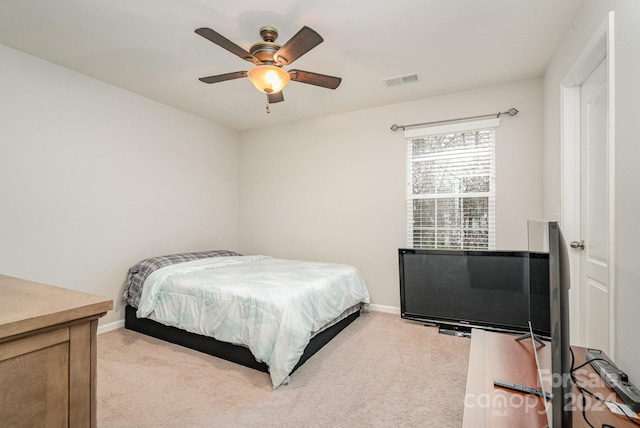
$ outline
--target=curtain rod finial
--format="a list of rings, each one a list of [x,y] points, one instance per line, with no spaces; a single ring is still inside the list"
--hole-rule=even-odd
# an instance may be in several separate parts
[[[508,111],[502,112],[497,113],[497,116],[495,117],[499,118],[502,115],[507,115],[511,117],[515,116],[519,111],[518,110],[514,108],[510,108]]]
[[[395,132],[396,131],[401,128],[401,127],[395,124],[393,124],[390,128],[391,130]]]

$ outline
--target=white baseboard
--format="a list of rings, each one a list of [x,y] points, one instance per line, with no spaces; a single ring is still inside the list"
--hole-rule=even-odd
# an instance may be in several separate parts
[[[123,328],[125,324],[125,321],[126,320],[122,319],[117,321],[102,325],[99,325],[97,329],[97,334],[101,334],[104,333],[121,328]]]
[[[371,311],[390,313],[400,315],[400,308],[398,307],[389,306],[373,304],[369,304],[368,308]]]
[[[102,325],[98,325],[97,334],[101,334],[124,327],[125,323],[124,319]],[[378,312],[382,312],[396,314],[400,315],[400,308],[391,306],[379,305],[370,303],[368,307],[370,311]]]

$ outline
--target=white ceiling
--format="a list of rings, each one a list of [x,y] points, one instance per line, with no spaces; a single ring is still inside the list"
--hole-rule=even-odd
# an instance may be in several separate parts
[[[411,100],[449,92],[542,75],[558,43],[582,0],[289,0],[271,0],[262,2],[237,0],[0,0],[0,43],[237,130],[243,130]],[[197,80],[201,77],[249,69],[250,64],[194,33],[195,28],[210,27],[247,50],[251,44],[260,41],[259,28],[266,25],[277,27],[279,34],[278,43],[282,45],[305,24],[323,35],[325,41],[288,67],[342,77],[342,83],[335,91],[292,81],[284,90],[285,102],[271,105],[271,114],[266,113],[266,98],[245,78],[208,85]],[[419,82],[388,88],[382,79],[419,72]]]

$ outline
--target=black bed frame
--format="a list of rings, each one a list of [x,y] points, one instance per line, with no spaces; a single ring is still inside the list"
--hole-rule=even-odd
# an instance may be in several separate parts
[[[262,362],[258,362],[248,348],[241,346],[219,341],[213,338],[189,332],[173,327],[164,325],[153,320],[145,318],[137,318],[135,309],[127,304],[125,315],[125,328],[211,355],[261,371],[268,373],[268,366]],[[306,361],[352,322],[361,315],[359,310],[326,329],[320,332],[311,339],[299,361],[290,373],[292,373]]]

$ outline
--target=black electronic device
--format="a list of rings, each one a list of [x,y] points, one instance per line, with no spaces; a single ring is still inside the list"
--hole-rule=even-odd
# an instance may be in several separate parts
[[[523,251],[447,250],[409,249],[399,249],[400,296],[402,318],[438,325],[442,333],[463,336],[472,328],[518,333],[527,333],[529,320],[534,320],[534,334],[546,338],[550,338],[549,309],[549,268],[548,253]]]
[[[545,406],[549,428],[572,428],[572,409],[575,404],[572,393],[572,384],[571,380],[572,360],[569,333],[569,304],[570,270],[568,251],[564,238],[557,222],[530,221],[528,223],[528,230],[529,250],[533,252],[548,253],[549,318],[551,337],[551,385],[543,383],[541,368],[534,343],[534,351],[540,384],[548,389],[544,392],[552,395],[551,405]],[[535,333],[535,325],[539,319],[532,318],[530,335]]]
[[[548,222],[549,271],[550,317],[551,327],[551,348],[552,388],[552,402],[549,426],[555,428],[567,428],[572,426],[572,407],[575,403],[573,399],[571,378],[570,374],[572,369],[569,330],[569,301],[570,273],[569,258],[566,243],[557,222]]]
[[[603,353],[599,350],[593,349],[587,349],[586,354],[586,358],[594,369],[618,395],[633,412],[640,413],[640,391],[634,385],[630,383],[626,374],[622,371]]]
[[[552,398],[552,394],[547,393],[541,389],[539,389],[527,386],[505,382],[496,379],[494,382],[494,386],[500,387],[523,393],[534,395],[541,397],[543,397],[548,400]]]
[[[439,325],[439,333],[442,334],[454,336],[458,337],[462,337],[471,338],[471,327],[466,326],[450,325]]]

